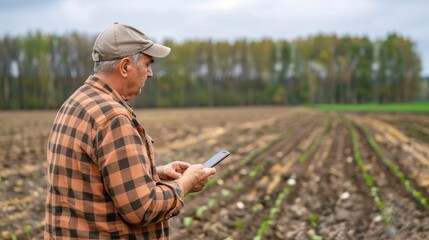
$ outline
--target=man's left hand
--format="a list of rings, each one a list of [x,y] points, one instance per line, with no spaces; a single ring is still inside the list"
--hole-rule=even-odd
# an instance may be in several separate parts
[[[164,180],[169,181],[177,179],[182,176],[183,172],[191,165],[189,163],[181,161],[175,161],[163,166],[157,167],[157,173],[161,180]]]

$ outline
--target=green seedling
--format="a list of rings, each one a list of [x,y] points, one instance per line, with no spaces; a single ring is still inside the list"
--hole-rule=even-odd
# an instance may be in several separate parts
[[[252,211],[255,212],[257,212],[263,209],[264,207],[261,203],[257,203],[252,207]]]
[[[212,208],[217,202],[217,199],[214,197],[213,197],[209,199],[208,204],[207,203],[208,208]]]
[[[290,133],[290,131],[289,129],[277,135],[277,137],[273,140],[245,156],[244,158],[240,160],[239,164],[241,165],[239,166],[244,166],[246,165],[263,152],[264,152],[276,143],[285,137]]]
[[[236,229],[240,229],[244,227],[245,225],[244,221],[240,220],[238,220],[234,222],[234,226]]]
[[[311,214],[310,217],[310,224],[315,228],[317,227],[318,217],[318,215],[316,214]]]
[[[269,195],[265,195],[264,197],[264,201],[268,201],[267,202],[271,200],[271,196]]]
[[[183,224],[186,229],[187,227],[188,229],[189,225],[190,227],[193,221],[193,217],[188,217],[190,216],[186,217],[183,219]]]
[[[251,172],[249,173],[249,177],[252,178],[256,177],[259,172],[261,172],[262,168],[262,167],[261,165],[257,165],[257,166],[253,168]]]
[[[268,218],[270,219],[274,219],[279,212],[280,212],[280,208],[276,207],[275,207],[271,209],[270,210]]]
[[[359,168],[364,177],[365,181],[370,189],[374,202],[382,213],[384,221],[387,226],[391,226],[392,222],[392,218],[390,213],[385,209],[385,203],[380,199],[377,188],[375,182],[371,176],[367,171],[364,166],[364,161],[363,163],[362,157],[359,146],[359,137],[356,130],[351,122],[346,120],[341,116],[342,121],[346,126],[351,136],[354,155]]]
[[[274,223],[274,220],[281,211],[281,205],[284,199],[289,195],[291,190],[287,187],[285,187],[282,192],[278,195],[275,201],[274,207],[269,211],[268,218],[262,222],[256,236],[255,236],[254,240],[261,239],[262,239],[263,234],[264,236],[266,230],[270,225]],[[289,179],[295,179],[297,175],[293,174],[292,175]],[[270,195],[265,195],[265,197],[269,196]],[[271,199],[271,198],[272,197],[268,198]]]
[[[201,206],[197,208],[195,215],[196,217],[200,218],[202,217],[204,213],[208,208],[205,204],[204,206]]]
[[[309,233],[310,236],[312,240],[323,240],[323,237],[317,234],[314,230],[310,230]]]
[[[223,197],[227,197],[231,195],[231,191],[227,189],[223,189],[221,190],[221,194]]]
[[[262,222],[260,227],[255,237],[254,236],[254,240],[258,240],[262,239],[262,237],[265,233],[268,227],[272,224],[273,224],[273,221],[271,220],[266,220]]]
[[[385,157],[383,152],[380,147],[372,137],[369,132],[368,129],[363,126],[360,125],[359,127],[364,133],[365,134],[370,145],[382,161],[390,170],[404,185],[408,192],[409,191],[425,208],[429,208],[428,200],[424,197],[422,193],[416,190],[413,186],[410,180],[408,180],[405,174],[400,170],[399,166],[396,165],[390,160]]]
[[[328,118],[326,118],[324,123],[323,128],[312,143],[310,147],[298,158],[298,162],[300,163],[304,163],[305,159],[306,161],[310,155],[316,150],[319,145],[324,134],[328,131],[330,124],[331,120],[330,117]]]
[[[33,228],[29,225],[26,225],[24,228],[24,232],[28,235],[29,235],[32,229]]]

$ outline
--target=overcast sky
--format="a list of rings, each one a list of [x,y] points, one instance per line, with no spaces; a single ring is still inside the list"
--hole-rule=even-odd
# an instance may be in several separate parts
[[[260,39],[264,37],[293,40],[299,37],[305,37],[319,33],[343,35],[367,36],[372,39],[383,38],[390,32],[396,32],[413,40],[422,59],[424,75],[429,76],[429,0],[186,0],[182,1],[174,0],[129,0],[125,1],[119,0],[0,0],[0,36],[24,34],[30,31],[41,30],[42,32],[62,34],[74,31],[96,35],[110,24],[116,21],[134,26],[141,30],[158,42],[166,38],[170,38],[181,41],[188,39],[225,39],[232,40],[240,38]]]

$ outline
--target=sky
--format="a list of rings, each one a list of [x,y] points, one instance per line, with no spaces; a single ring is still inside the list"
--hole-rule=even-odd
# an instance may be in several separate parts
[[[367,36],[373,40],[384,38],[390,33],[394,32],[404,36],[415,42],[417,51],[422,60],[423,75],[429,76],[429,0],[261,0],[186,0],[182,1],[172,0],[57,0],[0,0],[0,36],[14,36],[36,31],[47,33],[66,34],[75,31],[95,36],[115,21],[136,27],[158,42],[167,38],[179,41],[195,39],[232,40],[244,38],[253,39],[270,38],[292,40],[321,33],[353,36]]]

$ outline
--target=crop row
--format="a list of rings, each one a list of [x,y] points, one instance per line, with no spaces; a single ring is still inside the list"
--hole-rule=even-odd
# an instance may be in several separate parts
[[[398,230],[393,224],[393,219],[390,210],[397,208],[388,209],[379,192],[379,189],[373,176],[369,173],[367,169],[369,166],[363,159],[359,142],[359,134],[351,123],[351,122],[343,120],[343,125],[344,123],[349,131],[350,137],[352,141],[352,149],[357,167],[362,175],[365,183],[368,186],[370,194],[375,204],[382,214],[387,232],[386,236],[391,235]],[[396,177],[400,179],[403,185],[424,207],[426,207],[427,201],[422,192],[415,189],[411,183],[412,182],[398,166],[383,156],[381,149],[370,136],[368,131],[359,125],[367,138],[367,141],[374,151],[377,152],[377,155]],[[323,239],[323,237],[317,233],[318,223],[318,212],[308,214],[308,220],[309,224],[313,229],[303,232],[308,234],[306,238],[317,239]],[[261,226],[255,239],[261,239],[266,230],[268,229],[269,225],[276,221],[273,217],[278,209],[276,203],[267,219],[261,223]],[[277,199],[283,199],[285,194],[289,195],[293,189],[287,186],[283,190],[283,194],[279,194]],[[309,156],[312,149],[316,148],[319,137],[313,141],[312,146],[308,150]],[[347,199],[349,195],[347,191],[341,195],[341,198]],[[293,175],[293,183],[298,182],[300,179]],[[337,237],[340,236],[344,236],[344,230],[342,230]],[[304,153],[299,159],[304,159],[305,153]],[[305,161],[299,161],[299,163],[303,163]]]
[[[262,209],[266,207],[265,205],[257,202],[253,203],[246,198],[246,194],[238,195],[243,189],[243,187],[254,186],[258,188],[258,183],[253,182],[260,177],[270,175],[267,171],[269,164],[272,164],[272,160],[265,159],[264,161],[254,162],[255,158],[263,159],[261,155],[268,151],[273,152],[272,148],[279,148],[278,142],[284,142],[284,137],[289,136],[290,130],[286,130],[278,134],[276,138],[259,147],[250,152],[239,160],[236,164],[219,172],[216,178],[212,179],[209,185],[204,192],[209,192],[213,191],[221,193],[211,197],[204,202],[208,203],[199,207],[195,211],[188,214],[183,219],[182,225],[189,228],[192,224],[194,219],[200,220],[204,212],[214,207],[217,202],[222,198],[222,201],[230,204],[236,203],[236,206],[229,206],[228,209],[238,208],[237,212],[243,212],[243,208],[250,205],[251,211],[255,214],[259,214]],[[249,214],[243,213],[242,217],[229,216],[232,227],[238,230],[242,229],[252,217]],[[254,194],[260,195],[259,191],[255,193],[250,193],[251,199],[258,199]],[[219,182],[223,187],[217,187],[218,190],[210,190],[211,186],[219,186]],[[240,196],[244,197],[243,200],[234,200],[235,196]],[[278,180],[275,180],[270,183],[273,187]],[[237,173],[242,173],[240,178],[236,178]],[[290,145],[289,149],[293,149],[293,144],[287,143]],[[268,191],[273,188],[268,186],[265,190]],[[269,200],[270,196],[265,196],[263,199]],[[250,166],[255,166],[248,170],[244,170]],[[307,121],[301,121],[300,125],[305,123]],[[231,172],[235,174],[235,176],[231,176]]]
[[[367,140],[377,155],[382,161],[390,170],[400,181],[404,186],[408,192],[409,191],[412,195],[412,196],[418,200],[420,204],[422,204],[425,208],[429,208],[429,204],[428,200],[421,191],[417,190],[415,186],[412,183],[412,182],[400,168],[400,167],[387,158],[381,149],[381,148],[377,143],[372,137],[367,128],[361,125],[360,124],[360,128],[364,133],[367,138]]]
[[[275,223],[275,219],[281,210],[281,206],[286,197],[291,193],[292,189],[290,186],[296,185],[297,179],[297,174],[294,172],[292,172],[290,177],[287,179],[286,184],[287,184],[277,196],[275,200],[274,206],[269,210],[268,216],[266,220],[262,221],[254,239],[254,240],[258,240],[262,239],[266,231],[271,225]],[[324,134],[328,131],[331,124],[330,118],[326,118],[322,129],[317,135],[317,137],[313,138],[310,147],[303,152],[297,159],[297,164],[303,164],[307,160],[309,156],[311,156],[318,147]],[[316,221],[317,215],[311,215],[310,219],[314,228],[316,225]],[[316,239],[318,236],[315,232],[312,239]]]
[[[361,172],[366,183],[369,188],[374,201],[376,205],[382,213],[383,218],[385,222],[388,226],[392,224],[392,218],[390,213],[385,207],[385,203],[381,200],[378,192],[378,188],[372,176],[368,172],[363,161],[359,145],[359,137],[357,132],[352,123],[344,119],[343,120],[349,131],[352,139],[352,143],[355,160],[357,163],[358,167]]]
[[[293,190],[293,186],[298,181],[297,174],[292,171],[286,172],[287,168],[277,171],[280,175],[273,175],[269,181],[260,181],[262,184],[257,183],[256,186],[266,184],[266,193],[272,193],[274,188],[279,184],[285,174],[290,175],[285,181],[286,185],[278,191],[276,195],[266,195],[256,198],[263,199],[262,203],[252,205],[250,213],[238,217],[231,223],[231,227],[237,229],[245,229],[251,220],[256,220],[251,216],[258,215],[258,219],[265,214],[266,218],[260,221],[259,228],[253,234],[254,239],[262,239],[266,231],[274,222],[280,211],[280,207],[285,199]],[[359,145],[359,137],[357,131],[349,121],[343,121],[347,127],[352,140],[353,152],[357,165],[369,189],[375,204],[379,209],[387,226],[392,225],[392,218],[390,213],[379,195],[378,188],[373,177],[368,172],[362,158]],[[305,151],[300,154],[289,153],[289,162],[285,163],[281,163],[283,166],[288,165],[289,169],[293,163],[299,164],[303,164],[308,157],[312,155],[317,148],[323,135],[327,130],[330,125],[327,120],[320,133],[311,138],[311,143]],[[197,208],[193,215],[191,214],[183,218],[183,226],[190,228],[194,219],[202,219],[205,212],[217,205],[218,199],[217,197],[212,197],[207,201],[207,205],[203,205]],[[249,204],[242,201],[232,201],[231,192],[240,191],[248,182],[244,183],[238,182],[235,187],[229,190],[224,188],[220,190],[220,194],[218,197],[227,197],[225,202],[231,202],[231,206],[223,206],[229,209],[240,209]],[[267,145],[253,151],[239,161],[241,167],[251,164],[253,159],[264,152],[268,152],[272,146]],[[252,178],[270,175],[271,171],[266,171],[262,172],[270,161],[266,161],[265,164],[258,163],[248,174],[248,178]],[[309,221],[314,230],[310,231],[312,239],[321,239],[322,237],[316,233],[318,217],[317,212],[309,215]],[[226,178],[229,174],[219,174],[222,175],[219,179],[213,179],[213,184],[223,182],[222,178]],[[225,239],[234,239],[237,235],[227,235]],[[294,145],[309,145],[302,140],[300,144]],[[287,131],[278,135],[280,136],[283,134],[287,135]],[[422,196],[422,193],[417,193],[416,196]],[[290,161],[290,158],[295,158],[295,161]],[[267,203],[273,200],[272,204]],[[390,169],[399,169],[397,167]],[[310,134],[309,137],[315,134]]]

